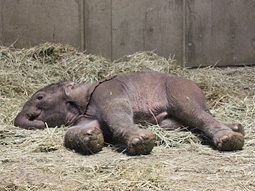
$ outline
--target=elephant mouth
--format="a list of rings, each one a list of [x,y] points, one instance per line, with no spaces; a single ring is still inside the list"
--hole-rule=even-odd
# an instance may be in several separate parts
[[[33,121],[35,120],[40,116],[41,112],[37,112],[32,114],[27,114],[28,120]]]

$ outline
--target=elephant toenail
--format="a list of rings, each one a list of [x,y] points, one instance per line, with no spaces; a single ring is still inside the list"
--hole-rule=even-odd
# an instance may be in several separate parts
[[[96,128],[92,128],[90,129],[86,132],[90,135],[92,135],[92,134],[95,129]]]
[[[227,142],[229,139],[229,137],[225,135],[226,136],[224,136],[221,138],[222,142]]]
[[[242,127],[241,123],[240,125],[239,123],[237,126],[238,129],[241,129]]]
[[[145,140],[149,137],[144,134],[142,134],[141,137],[144,141]]]
[[[239,126],[237,125],[236,125],[232,128],[236,131],[240,130],[239,129]]]
[[[138,138],[134,138],[132,141],[132,145],[136,145],[140,143],[142,141]]]
[[[89,143],[90,139],[89,137],[85,137],[84,139],[84,143]]]

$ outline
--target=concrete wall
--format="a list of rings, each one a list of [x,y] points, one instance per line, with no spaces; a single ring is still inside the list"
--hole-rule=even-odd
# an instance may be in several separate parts
[[[115,59],[119,58],[125,55],[144,50],[153,50],[158,54],[167,58],[170,55],[175,55],[179,63],[188,66],[196,66],[213,64],[226,65],[255,64],[255,0],[136,0],[35,0],[0,0],[0,45],[9,45],[17,40],[15,47],[25,47],[32,46],[47,41],[67,43],[82,50],[86,49],[87,53],[100,54],[108,58]]]

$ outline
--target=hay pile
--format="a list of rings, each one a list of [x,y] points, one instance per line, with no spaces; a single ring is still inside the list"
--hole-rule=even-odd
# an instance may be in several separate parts
[[[19,50],[9,47],[0,47],[0,100],[1,104],[0,113],[0,190],[224,190],[255,190],[255,143],[254,139],[255,131],[255,67],[231,68],[215,68],[211,67],[196,69],[179,68],[174,59],[166,59],[158,56],[152,52],[139,52],[116,61],[112,62],[102,57],[78,52],[70,46],[58,44],[46,43],[32,48]],[[27,99],[32,93],[48,84],[64,80],[71,80],[81,82],[90,82],[109,76],[132,71],[151,71],[151,70],[178,74],[192,80],[200,86],[205,92],[211,112],[220,120],[241,122],[245,126],[246,134],[246,143],[243,151],[222,153],[211,149],[208,145],[201,145],[201,138],[187,131],[177,130],[173,132],[167,132],[156,126],[149,127],[157,136],[157,146],[150,155],[130,157],[116,151],[110,146],[104,148],[102,152],[91,156],[84,156],[66,150],[63,146],[63,137],[67,127],[30,131],[14,127],[13,120]]]

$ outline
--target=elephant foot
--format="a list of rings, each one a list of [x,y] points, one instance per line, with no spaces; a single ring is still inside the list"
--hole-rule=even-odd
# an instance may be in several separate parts
[[[131,137],[128,142],[128,148],[127,153],[130,155],[144,155],[149,154],[152,150],[155,144],[155,135],[150,132],[151,131],[146,130],[142,130],[140,133],[132,136]]]
[[[232,131],[224,130],[226,131],[221,131],[217,133],[217,137],[218,137],[215,142],[215,143],[217,150],[224,151],[230,151],[237,150],[241,150],[244,144],[244,136],[240,133]]]
[[[76,126],[72,127],[66,132],[64,140],[64,146],[68,148],[84,154],[91,154],[96,153],[102,150],[102,148],[104,145],[104,138],[100,128],[96,127],[87,127]]]
[[[244,136],[245,135],[244,128],[241,124],[237,123],[223,123],[235,132],[238,132],[242,134]]]

